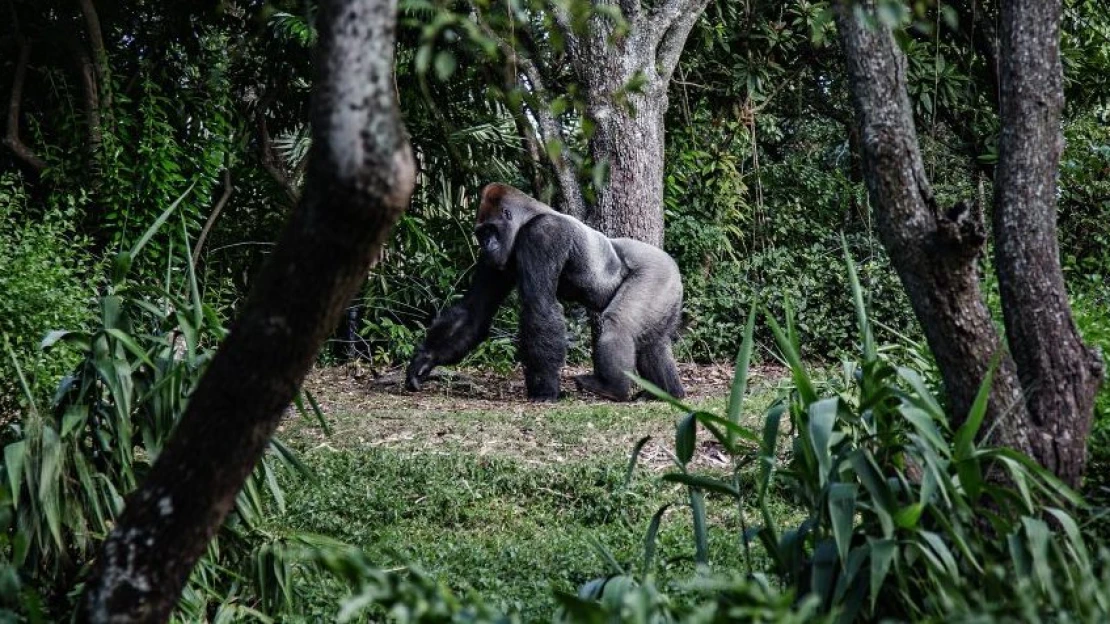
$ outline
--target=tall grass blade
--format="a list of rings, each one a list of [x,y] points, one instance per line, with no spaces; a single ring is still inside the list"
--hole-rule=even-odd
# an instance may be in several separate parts
[[[857,322],[864,353],[865,362],[871,362],[877,360],[877,349],[867,310],[864,299],[863,292],[852,256],[849,250],[846,238],[841,234],[841,241],[854,305],[857,317]]]
[[[154,222],[143,234],[131,249],[129,253],[132,258],[137,257],[139,252],[150,240],[164,224],[172,214],[179,204],[185,199],[195,186],[196,182],[194,181],[166,210],[162,212]]]
[[[992,359],[965,421],[957,431],[954,438],[954,457],[958,460],[968,459],[972,453],[974,441],[983,423],[987,411],[994,373],[999,365],[1004,352],[1001,346]]]
[[[738,425],[740,420],[744,398],[747,390],[750,362],[753,346],[754,325],[756,316],[756,306],[752,304],[747,320],[740,349],[736,359],[727,410],[727,418],[732,423]],[[728,438],[730,444],[734,443],[734,435],[730,430]]]
[[[699,568],[708,566],[709,562],[708,549],[708,533],[704,491],[697,488],[690,488],[689,492],[693,523],[693,528],[695,540],[695,562]]]

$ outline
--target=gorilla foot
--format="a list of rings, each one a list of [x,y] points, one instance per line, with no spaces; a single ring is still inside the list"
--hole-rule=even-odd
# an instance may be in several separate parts
[[[622,391],[604,383],[594,375],[588,374],[575,376],[573,379],[579,392],[584,391],[612,401],[624,402],[630,400],[628,394],[627,388]]]

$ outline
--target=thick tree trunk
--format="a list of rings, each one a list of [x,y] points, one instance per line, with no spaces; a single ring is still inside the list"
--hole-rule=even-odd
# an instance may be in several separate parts
[[[193,396],[175,432],[140,489],[131,495],[119,522],[106,541],[85,590],[83,620],[97,622],[163,622],[169,617],[188,575],[233,506],[236,495],[256,463],[323,342],[383,248],[389,230],[407,206],[415,178],[412,155],[402,129],[391,82],[396,0],[329,0],[321,3],[318,73],[312,116],[315,137],[305,194],[236,321]]]
[[[688,36],[710,0],[660,0],[647,9],[637,0],[620,0],[619,7],[628,25],[627,33],[617,35],[614,22],[608,16],[596,15],[590,19],[587,32],[579,34],[570,27],[570,18],[555,8],[556,20],[563,32],[573,68],[586,93],[587,117],[594,128],[589,140],[589,155],[595,164],[601,164],[609,170],[606,182],[598,188],[591,206],[586,209],[586,221],[609,236],[634,238],[659,246],[663,243],[664,114],[667,108],[667,90]],[[628,85],[641,80],[643,85],[634,92]],[[598,4],[619,4],[611,0],[594,0]],[[544,129],[545,140],[551,141],[550,133]],[[563,187],[571,182],[560,180]]]
[[[589,215],[590,224],[609,236],[634,238],[662,248],[663,242],[664,114],[667,107],[666,86],[657,82],[642,94],[638,94],[627,103],[615,102],[612,95],[623,83],[613,84],[609,87],[591,86],[589,90],[591,97],[587,113],[596,125],[589,143],[589,152],[606,161],[608,170],[607,183],[598,193]],[[604,74],[602,80],[615,74]]]
[[[990,441],[1022,451],[1075,486],[1082,476],[1094,397],[1104,371],[1099,356],[1084,345],[1072,321],[1058,255],[1055,212],[1056,178],[1062,145],[1060,118],[1063,105],[1062,74],[1059,53],[1060,0],[1008,0],[1002,4],[999,62],[1002,128],[995,182],[994,230],[996,259],[1009,352],[1003,355],[992,390],[987,417],[997,436]],[[864,173],[878,218],[881,236],[904,285],[941,370],[955,418],[962,419],[992,356],[1001,346],[979,290],[976,260],[984,239],[980,214],[963,202],[948,210],[936,206],[924,174],[905,86],[905,61],[888,28],[864,22],[849,1],[838,5],[838,22],[863,143]],[[865,11],[874,12],[874,1],[862,2]]]
[[[963,420],[989,367],[990,360],[1002,346],[980,290],[977,260],[986,237],[979,212],[964,204],[945,210],[937,206],[924,170],[906,88],[906,62],[888,28],[863,22],[848,1],[838,5],[838,26],[845,51],[847,69],[861,135],[864,174],[875,210],[881,239],[904,286],[941,371],[953,418]],[[1019,421],[1027,418],[1013,361],[1005,355],[995,375],[987,415],[992,423],[1004,414]],[[1032,451],[1027,430],[1005,426],[998,429],[1003,438],[997,441],[1027,453]],[[865,2],[867,9],[873,11],[873,2]]]
[[[1056,179],[1063,142],[1060,119],[1063,106],[1063,73],[1059,51],[1061,6],[1060,0],[1011,0],[1001,3],[1000,103],[1002,128],[999,144],[1000,157],[996,171],[994,224],[995,256],[1008,340],[1018,370],[1032,422],[1015,424],[1039,428],[1040,435],[1034,436],[1037,460],[1071,484],[1077,483],[1083,471],[1095,395],[1102,378],[1102,363],[1097,353],[1085,346],[1073,322],[1059,259],[1056,222]]]

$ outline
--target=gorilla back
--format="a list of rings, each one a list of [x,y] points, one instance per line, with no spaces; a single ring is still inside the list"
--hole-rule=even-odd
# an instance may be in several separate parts
[[[632,384],[624,373],[631,370],[677,397],[684,395],[671,348],[681,316],[682,284],[676,263],[664,251],[633,239],[610,239],[574,218],[557,212],[509,185],[490,184],[483,191],[475,232],[482,249],[480,261],[471,287],[460,302],[444,311],[433,323],[407,370],[407,386],[415,391],[436,365],[456,363],[487,337],[494,314],[515,285],[519,288],[522,307],[519,342],[528,395],[531,400],[556,400],[559,395],[559,374],[566,357],[566,328],[560,299],[580,304],[596,314],[593,347],[594,374],[577,376],[577,387],[613,400],[628,400]]]

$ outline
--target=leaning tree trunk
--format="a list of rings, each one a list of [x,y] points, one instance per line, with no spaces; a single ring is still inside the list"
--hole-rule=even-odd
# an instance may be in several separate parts
[[[906,86],[906,61],[889,29],[879,23],[867,24],[854,10],[854,3],[843,1],[838,5],[838,27],[844,48],[849,80],[860,131],[864,175],[875,211],[880,236],[905,289],[942,374],[952,416],[959,422],[966,416],[993,357],[1002,346],[981,292],[977,260],[985,242],[985,229],[978,211],[964,203],[948,209],[937,206],[922,163]],[[1027,418],[1013,361],[1004,355],[994,378],[987,417],[993,422],[1006,413],[1019,421]],[[1003,443],[1028,453],[1032,448],[1025,430],[1002,426]],[[874,1],[861,3],[873,13]]]
[[[1102,378],[1102,363],[1098,353],[1085,346],[1073,322],[1059,259],[1056,222],[1057,171],[1063,143],[1060,118],[1063,107],[1063,73],[1059,50],[1061,7],[1060,0],[1009,0],[1001,6],[1000,103],[1002,129],[999,141],[999,160],[996,171],[994,221],[995,255],[1008,342],[1018,369],[1031,421],[1016,426],[1037,426],[1039,435],[1032,435],[1037,460],[1067,481],[1074,484],[1081,478],[1086,459],[1086,443],[1091,424],[1094,398]]]
[[[235,498],[262,453],[322,344],[383,248],[389,230],[407,206],[414,184],[414,161],[400,122],[391,82],[396,0],[327,0],[321,3],[316,87],[312,115],[315,139],[303,198],[233,327],[191,398],[185,414],[141,487],[128,498],[125,510],[103,546],[84,592],[82,620],[97,622],[160,622],[168,619],[193,566],[234,505]]]
[[[906,89],[906,63],[889,29],[873,18],[868,24],[849,1],[838,4],[838,23],[863,145],[864,171],[883,242],[902,281],[942,373],[955,425],[963,420],[993,356],[1001,355],[990,395],[987,430],[997,432],[991,442],[1021,450],[1073,485],[1081,478],[1094,394],[1101,379],[1101,360],[1083,344],[1072,322],[1058,258],[1055,222],[1055,182],[1060,150],[1060,114],[1063,96],[1059,51],[1060,0],[1012,0],[1003,3],[1001,62],[1002,122],[994,220],[1000,288],[1009,344],[1006,353],[981,295],[976,262],[986,238],[981,213],[967,201],[950,208],[937,206],[923,169]],[[875,0],[860,3],[873,17]]]

